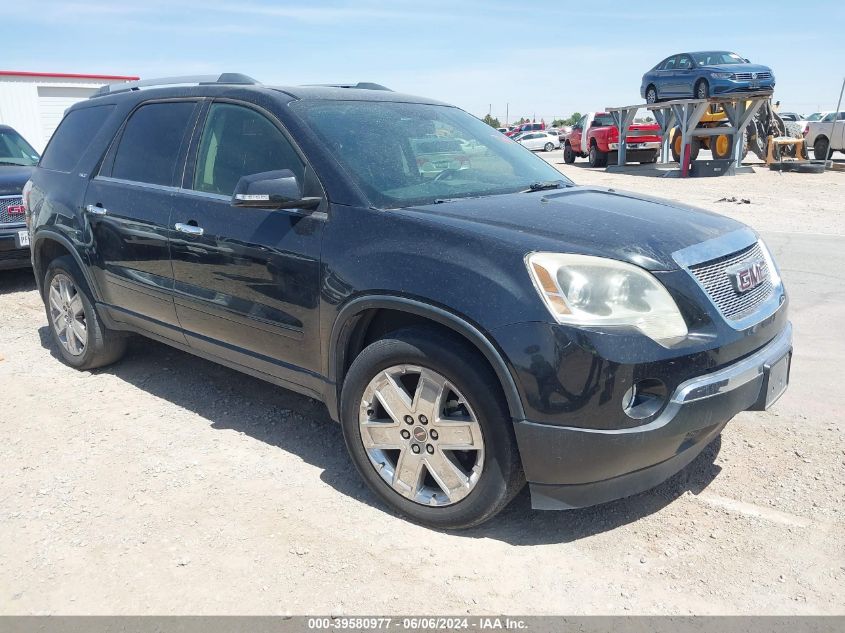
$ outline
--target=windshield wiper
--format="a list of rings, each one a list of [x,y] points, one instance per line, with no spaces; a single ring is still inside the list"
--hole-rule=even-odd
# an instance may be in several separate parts
[[[546,190],[563,188],[567,186],[563,182],[557,181],[547,181],[543,182],[539,182],[531,183],[526,190],[522,191],[521,193],[533,192]]]

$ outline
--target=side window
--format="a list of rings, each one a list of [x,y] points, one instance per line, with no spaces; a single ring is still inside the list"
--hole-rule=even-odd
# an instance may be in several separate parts
[[[661,69],[664,70],[674,70],[676,65],[676,57],[672,57],[668,59],[667,59]]]
[[[143,105],[133,113],[127,122],[115,153],[111,176],[117,178],[138,182],[161,185],[173,185],[179,152],[195,106],[195,102],[169,102]]]
[[[291,169],[300,184],[303,183],[304,164],[290,143],[276,126],[263,115],[247,107],[224,103],[215,103],[210,106],[200,143],[193,185],[193,190],[230,196],[241,177],[253,174],[284,169]]]
[[[678,69],[684,69],[684,70],[692,68],[692,62],[690,56],[684,55],[679,58],[678,65]]]
[[[53,135],[39,164],[43,168],[56,171],[65,172],[72,171],[81,155],[87,148],[91,140],[101,128],[107,118],[114,109],[114,105],[106,105],[83,108],[71,111],[66,115]]]

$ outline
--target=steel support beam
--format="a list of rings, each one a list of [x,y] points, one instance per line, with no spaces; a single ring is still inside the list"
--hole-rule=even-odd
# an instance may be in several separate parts
[[[627,139],[628,131],[633,122],[637,112],[640,106],[632,106],[608,110],[612,117],[619,133],[619,146],[617,152],[617,165],[625,165],[627,161]]]
[[[733,103],[723,103],[722,107],[734,130],[733,139],[733,145],[731,157],[736,167],[741,167],[742,158],[744,154],[744,145],[746,141],[744,131],[748,125],[767,99],[753,99],[748,101],[744,100]]]

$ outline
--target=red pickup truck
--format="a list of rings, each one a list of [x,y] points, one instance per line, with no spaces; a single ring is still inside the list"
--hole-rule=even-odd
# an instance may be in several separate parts
[[[577,157],[587,157],[591,167],[601,167],[607,165],[609,156],[613,154],[612,159],[615,163],[619,142],[619,133],[610,114],[603,112],[585,114],[564,138],[564,162],[572,164]],[[661,144],[660,127],[656,124],[632,124],[628,130],[626,157],[629,162],[652,163],[657,162]]]

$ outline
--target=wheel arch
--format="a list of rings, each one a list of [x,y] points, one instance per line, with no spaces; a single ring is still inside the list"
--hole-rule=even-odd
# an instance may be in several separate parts
[[[50,261],[65,255],[70,255],[76,262],[92,295],[92,299],[99,300],[96,294],[96,286],[88,268],[83,261],[81,256],[70,240],[63,235],[54,231],[43,229],[35,234],[31,248],[32,254],[33,271],[39,291],[43,293],[43,278]]]
[[[376,320],[386,314],[394,315],[400,324],[432,325],[446,329],[459,336],[478,351],[487,361],[497,378],[507,402],[509,412],[513,420],[524,419],[525,415],[515,382],[502,354],[489,338],[476,326],[465,319],[443,308],[417,299],[387,295],[369,295],[356,298],[345,305],[339,312],[332,328],[328,352],[328,377],[331,385],[325,401],[333,419],[339,419],[340,391],[349,366],[366,343],[368,332]]]

